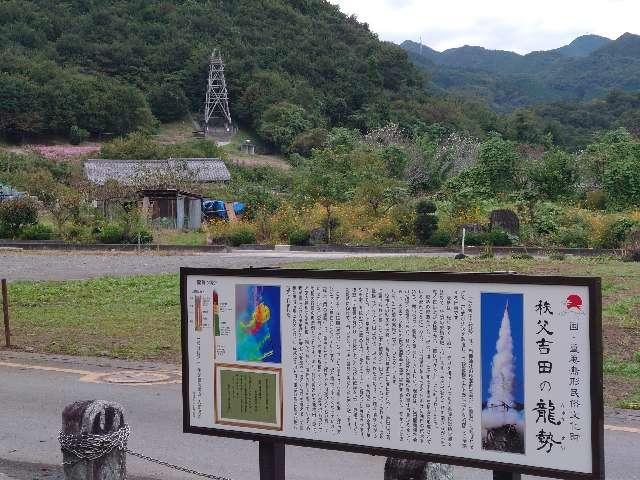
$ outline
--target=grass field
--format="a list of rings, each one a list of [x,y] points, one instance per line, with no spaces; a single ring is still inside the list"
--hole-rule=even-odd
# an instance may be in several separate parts
[[[19,347],[40,352],[123,358],[177,361],[180,349],[179,334],[179,288],[177,275],[160,275],[120,278],[103,278],[91,280],[54,282],[16,282],[9,285],[11,325],[13,343]]]
[[[153,231],[154,243],[160,244],[181,245],[189,245],[191,246],[206,245],[206,233],[199,231],[186,231],[171,229],[158,229]]]
[[[110,356],[120,358],[158,360],[178,362],[180,352],[179,329],[179,292],[177,274],[58,282],[18,282],[10,284],[11,317],[14,343],[20,348],[28,347],[39,352]],[[603,332],[605,352],[605,400],[608,405],[640,409],[640,265],[607,258],[553,260],[491,259],[467,259],[460,261],[443,258],[405,257],[376,257],[294,264],[290,267],[357,269],[455,271],[513,271],[521,273],[600,276],[603,281]]]

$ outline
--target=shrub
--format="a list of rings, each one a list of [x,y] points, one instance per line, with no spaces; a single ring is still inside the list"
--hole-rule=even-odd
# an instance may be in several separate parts
[[[487,232],[486,237],[486,243],[495,246],[509,246],[513,244],[513,240],[509,233],[501,229],[497,229],[490,232]]]
[[[468,245],[475,246],[484,245],[486,242],[486,232],[469,232],[465,234],[465,244]]]
[[[640,262],[640,250],[636,249],[632,250],[631,250],[624,256],[623,260],[625,261],[634,262]]]
[[[554,236],[554,243],[567,248],[587,248],[589,243],[589,236],[587,230],[582,226],[578,224],[573,226],[562,226]]]
[[[223,148],[216,145],[215,142],[205,139],[195,139],[180,143],[168,144],[161,144],[153,140],[153,138],[143,132],[134,132],[123,138],[117,138],[109,142],[102,145],[100,153],[101,158],[118,159],[136,159],[140,160],[151,159],[186,158],[225,158],[226,154]]]
[[[91,228],[85,225],[74,224],[65,224],[62,228],[60,233],[62,237],[65,241],[76,243],[93,243],[95,239],[94,233]]]
[[[415,234],[418,242],[423,244],[428,242],[429,239],[437,229],[438,220],[435,214],[436,206],[434,202],[430,200],[421,200],[416,206]]]
[[[585,207],[590,210],[604,210],[606,207],[606,195],[604,191],[600,190],[594,190],[596,191],[587,192],[585,200]]]
[[[531,255],[526,253],[517,253],[511,255],[511,258],[517,260],[532,260],[535,258]]]
[[[154,238],[152,232],[145,227],[140,227],[133,230],[127,235],[125,239],[128,243],[133,244],[137,244],[139,240],[141,244],[148,244],[152,242]]]
[[[372,230],[374,238],[379,241],[383,243],[391,243],[399,241],[401,236],[400,231],[398,224],[387,218],[383,218],[381,221],[377,222],[372,225]]]
[[[613,249],[620,248],[624,242],[628,234],[633,228],[637,226],[637,222],[626,218],[622,218],[615,221],[604,230],[597,246],[604,248]]]
[[[99,229],[97,236],[98,242],[106,244],[117,244],[124,243],[124,229],[121,225],[115,224],[106,224]]]
[[[490,259],[494,258],[493,247],[488,243],[484,245],[483,253],[478,256],[478,258],[483,259]]]
[[[553,252],[548,255],[549,260],[558,261],[564,261],[566,257],[565,254],[557,252]]]
[[[451,242],[452,238],[450,233],[446,231],[442,230],[438,230],[432,234],[427,243],[432,246],[444,247],[448,246]]]
[[[624,244],[624,248],[628,250],[640,250],[640,228],[635,228],[627,233]]]
[[[287,237],[290,245],[303,246],[309,244],[310,234],[309,230],[301,228],[295,228],[287,233]]]
[[[30,225],[21,229],[20,234],[20,238],[24,240],[50,240],[53,236],[53,229],[47,225],[36,223],[37,224]]]
[[[536,208],[534,215],[534,222],[533,222],[536,233],[543,235],[556,233],[559,228],[562,214],[562,209],[558,206],[552,203],[543,203]]]
[[[229,230],[225,239],[229,244],[235,247],[245,244],[254,244],[256,241],[256,233],[255,229],[251,225],[245,224],[240,224],[232,226]]]
[[[75,125],[70,128],[69,135],[69,140],[72,145],[78,145],[86,141],[89,137],[89,132],[85,129],[84,129]]]
[[[37,208],[35,202],[28,198],[17,198],[10,200],[5,200],[0,202],[0,228],[4,231],[6,235],[12,238],[16,237],[20,232],[22,228],[32,225],[37,224]]]

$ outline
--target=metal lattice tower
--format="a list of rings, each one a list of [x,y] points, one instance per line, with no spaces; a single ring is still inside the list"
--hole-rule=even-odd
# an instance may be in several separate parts
[[[204,112],[205,132],[209,127],[209,123],[211,119],[223,119],[227,130],[231,128],[232,122],[228,102],[228,94],[224,72],[224,63],[219,49],[214,49],[210,59],[210,62]]]

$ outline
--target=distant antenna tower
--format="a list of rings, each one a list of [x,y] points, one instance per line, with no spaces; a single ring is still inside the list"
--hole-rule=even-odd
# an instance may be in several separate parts
[[[225,125],[225,129],[229,131],[232,124],[228,102],[228,93],[224,73],[224,63],[219,49],[215,49],[211,55],[204,111],[205,132],[208,131],[210,120],[222,119]]]
[[[420,55],[424,54],[423,53],[423,49],[422,36],[420,36],[419,39],[419,46],[420,44],[419,51]]]

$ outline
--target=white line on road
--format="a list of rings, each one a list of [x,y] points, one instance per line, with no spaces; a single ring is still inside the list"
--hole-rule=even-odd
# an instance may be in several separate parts
[[[89,383],[114,383],[128,385],[158,385],[180,383],[180,371],[166,372],[162,371],[129,371],[121,370],[113,372],[94,372],[90,371],[57,367],[6,362],[0,362],[0,367],[37,370],[74,374],[80,376],[79,381]]]
[[[604,430],[616,431],[632,433],[640,433],[640,428],[625,427],[621,426],[609,425],[604,425]]]

